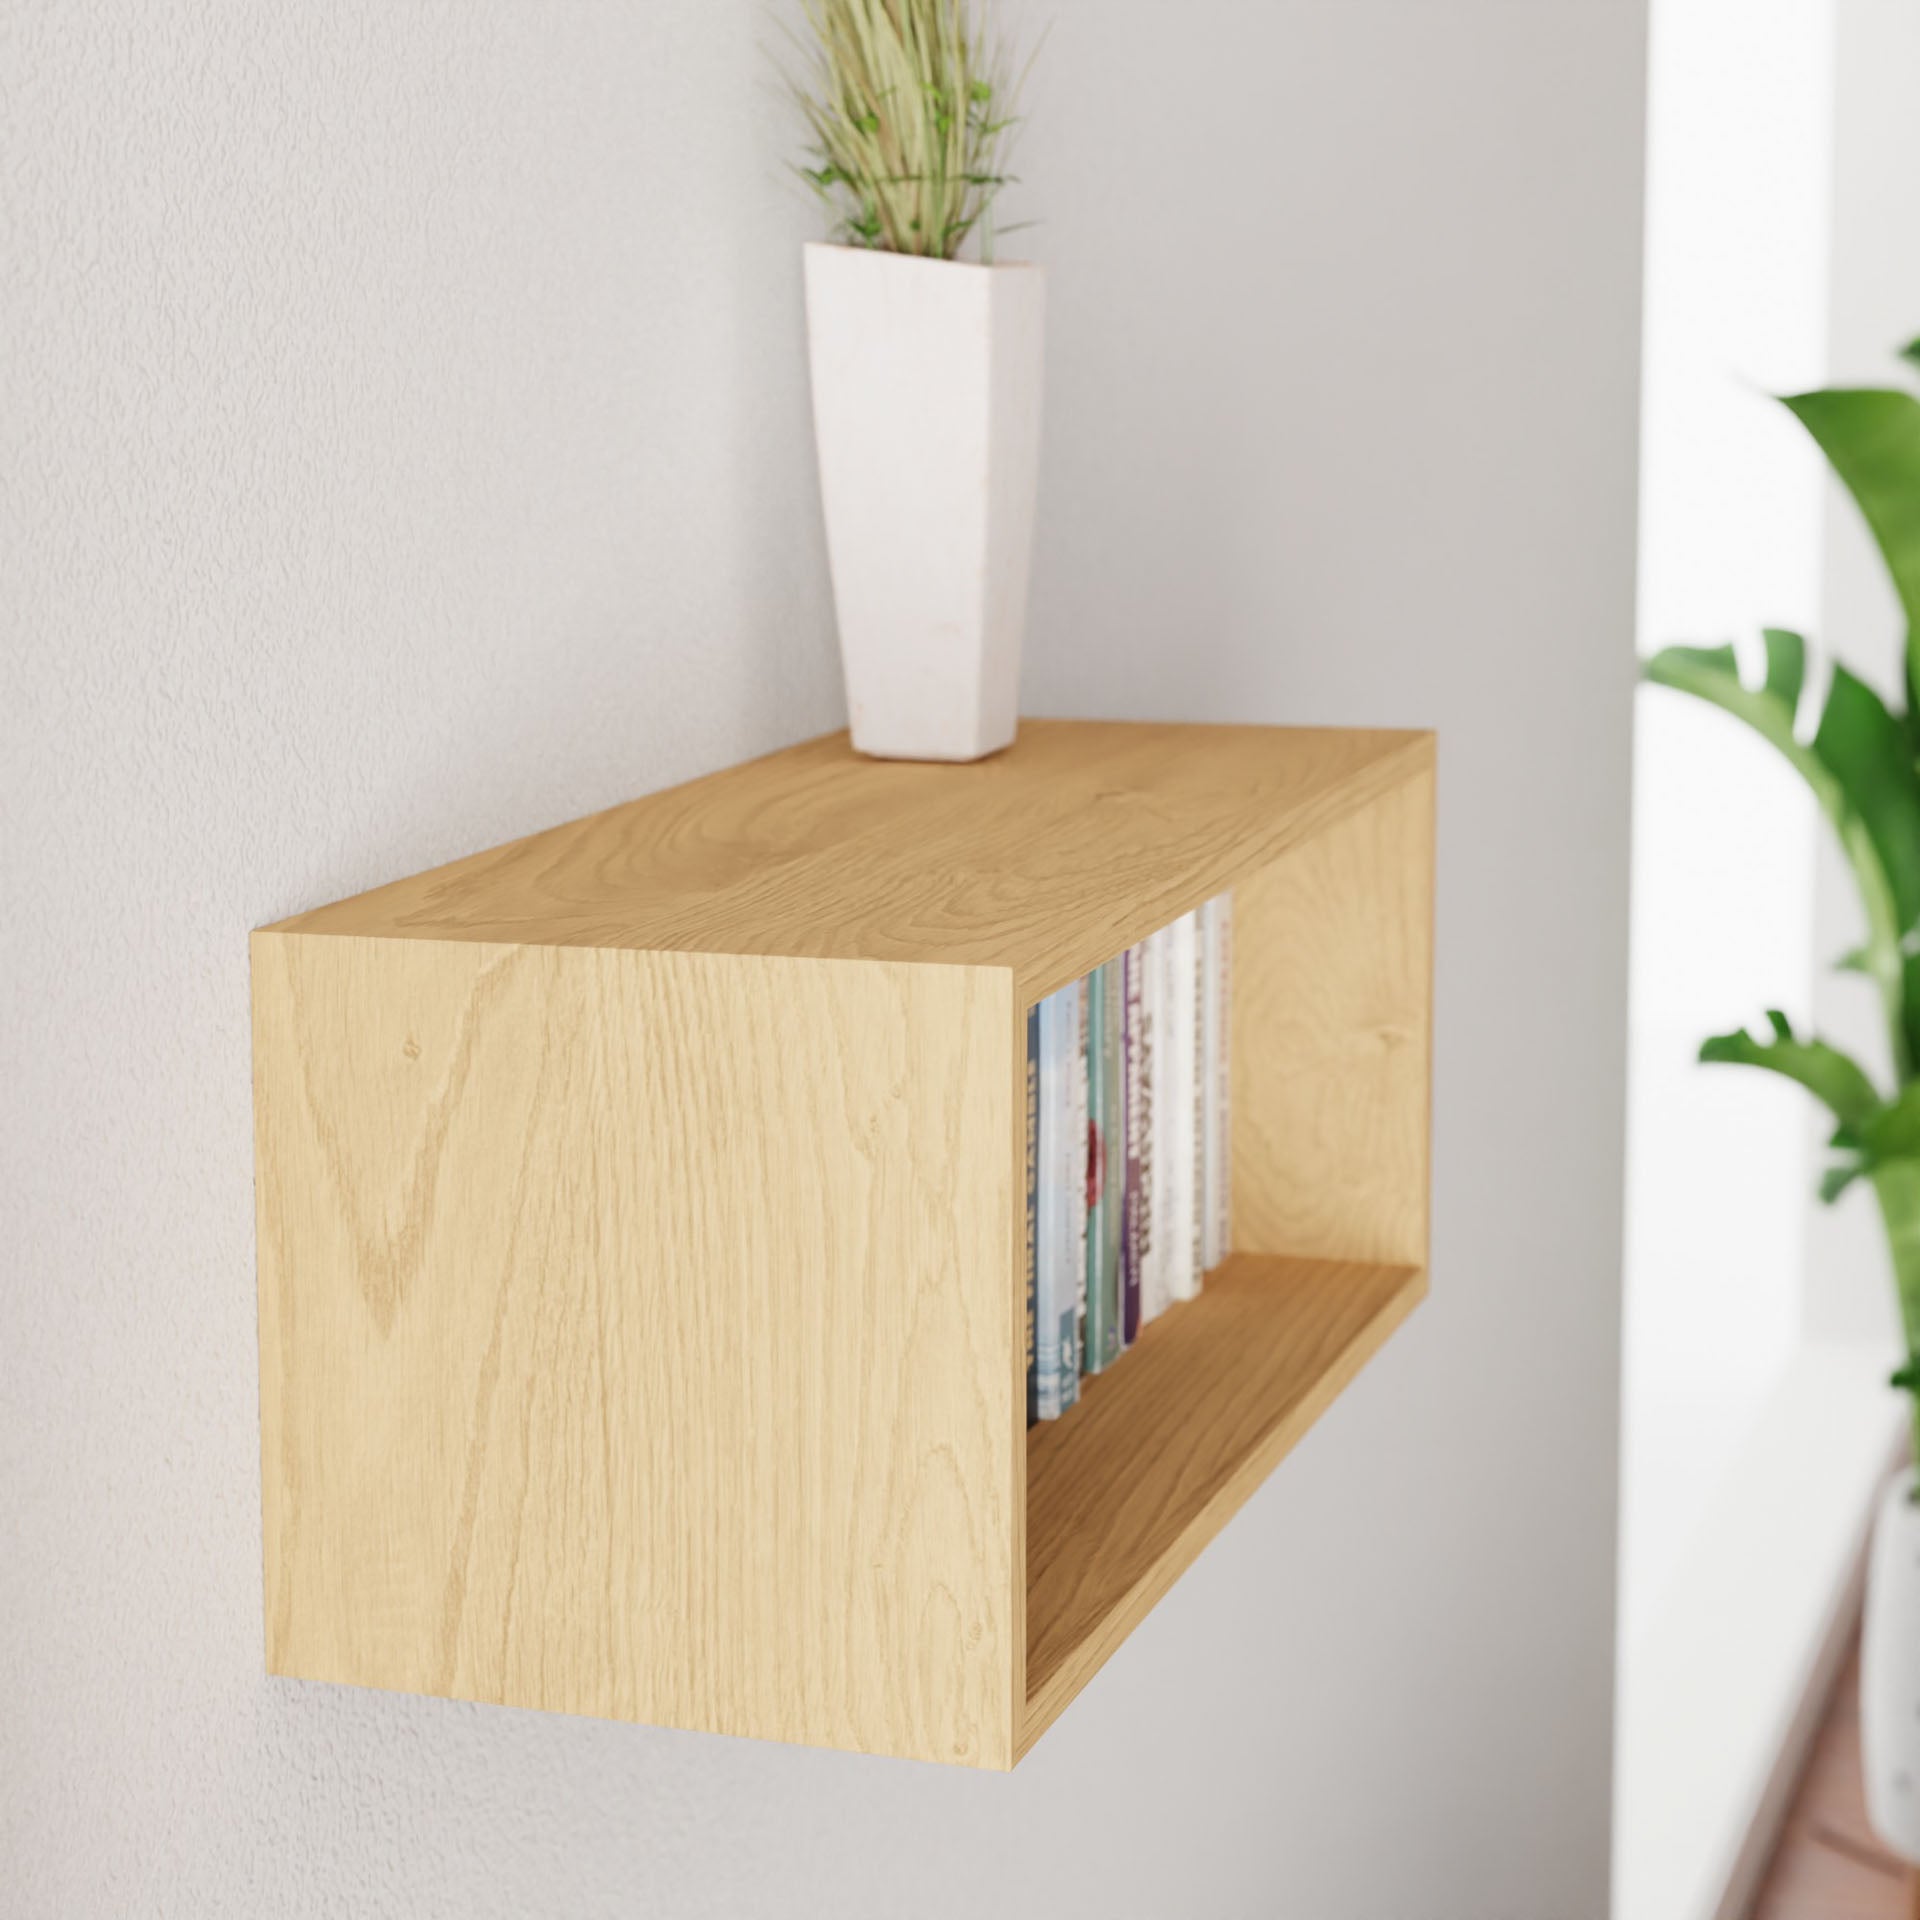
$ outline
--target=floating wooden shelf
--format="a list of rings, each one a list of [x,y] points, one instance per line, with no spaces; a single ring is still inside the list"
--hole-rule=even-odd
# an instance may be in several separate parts
[[[288,920],[252,936],[267,1658],[282,1674],[1004,1768],[1019,1759],[1421,1296],[1426,1265],[1434,746],[1425,734],[1027,721],[1009,752],[971,767],[865,762],[830,737]],[[1235,890],[1233,1254],[1055,1423],[1026,1430],[1023,1163],[1025,1009],[1224,888]]]

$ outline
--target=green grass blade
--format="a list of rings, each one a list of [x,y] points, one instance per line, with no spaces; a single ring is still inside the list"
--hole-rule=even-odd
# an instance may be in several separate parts
[[[903,252],[952,257],[975,230],[990,236],[994,202],[1009,178],[1004,160],[1017,124],[1008,47],[971,0],[802,0],[809,35],[804,74],[787,80],[813,147],[802,175],[832,210],[838,240]]]

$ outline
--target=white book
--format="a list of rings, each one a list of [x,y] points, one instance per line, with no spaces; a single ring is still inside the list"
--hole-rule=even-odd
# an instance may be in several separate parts
[[[1209,1174],[1206,1156],[1206,1119],[1209,1095],[1206,1061],[1207,1020],[1206,1011],[1207,964],[1206,913],[1204,906],[1193,913],[1194,1046],[1193,1181],[1194,1207],[1192,1251],[1195,1290],[1199,1290],[1210,1262],[1206,1256],[1209,1189]]]
[[[1218,1157],[1216,1093],[1220,1061],[1220,1009],[1217,984],[1217,897],[1199,909],[1199,1005],[1200,1009],[1198,1163],[1198,1214],[1203,1271],[1212,1269],[1221,1258],[1216,1229],[1214,1184]]]
[[[1231,1251],[1230,1023],[1231,985],[1232,899],[1231,893],[1217,895],[1204,909],[1203,934],[1205,944],[1204,1095],[1205,1231],[1206,1266],[1217,1266]]]
[[[1198,988],[1199,957],[1197,915],[1190,913],[1179,918],[1168,931],[1167,1046],[1160,1080],[1170,1127],[1165,1165],[1169,1176],[1168,1292],[1175,1301],[1193,1298],[1199,1291],[1202,1270],[1198,1258],[1200,1194],[1195,1179],[1199,1141],[1196,1123],[1200,1096],[1198,1046],[1200,1010]]]
[[[1171,1298],[1167,1250],[1169,1242],[1168,1182],[1163,1154],[1169,1143],[1170,1124],[1162,1078],[1167,1016],[1168,932],[1162,929],[1140,942],[1142,1040],[1141,1057],[1147,1141],[1143,1241],[1140,1265],[1140,1324],[1144,1326],[1164,1311]]]

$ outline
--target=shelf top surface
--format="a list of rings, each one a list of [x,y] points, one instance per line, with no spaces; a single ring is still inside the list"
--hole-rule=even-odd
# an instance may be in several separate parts
[[[1023,1004],[1067,982],[1434,763],[1432,735],[1423,732],[1026,720],[1013,747],[980,763],[953,765],[870,760],[853,752],[844,733],[823,737],[276,923],[274,932],[1007,967]]]

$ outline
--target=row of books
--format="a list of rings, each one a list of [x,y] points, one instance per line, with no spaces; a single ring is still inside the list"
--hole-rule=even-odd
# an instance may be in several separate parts
[[[1176,1302],[1192,1298],[1230,1248],[1230,1115],[1227,1023],[1231,968],[1231,895],[1220,895],[1039,1004],[1028,1015],[1026,1202],[1028,1420],[1056,1419],[1078,1400],[1080,1380],[1120,1361],[1142,1328]]]

